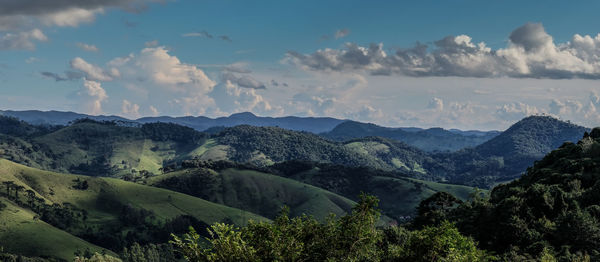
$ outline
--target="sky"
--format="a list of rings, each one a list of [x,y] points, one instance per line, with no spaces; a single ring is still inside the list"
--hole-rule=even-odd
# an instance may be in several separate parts
[[[597,17],[599,1],[349,1],[122,0],[0,0],[0,110],[50,110],[71,111],[96,115],[118,115],[133,119],[145,116],[223,116],[248,111],[260,116],[326,116],[374,123],[386,126],[407,126],[489,130],[502,130],[528,115],[550,115],[589,127],[600,126],[600,21]]]

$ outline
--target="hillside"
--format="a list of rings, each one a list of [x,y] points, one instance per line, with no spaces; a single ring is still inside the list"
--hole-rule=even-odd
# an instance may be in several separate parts
[[[496,131],[482,132],[468,132],[456,130],[452,131],[439,128],[433,128],[422,130],[411,130],[403,128],[394,128],[384,127],[373,124],[362,123],[353,121],[347,121],[340,124],[331,131],[319,134],[325,137],[337,141],[345,141],[358,138],[373,137],[382,137],[397,140],[428,152],[441,151],[456,151],[464,148],[477,146],[500,134]]]
[[[124,247],[131,245],[133,240],[141,244],[156,241],[163,244],[169,237],[170,231],[185,231],[190,224],[200,228],[212,223],[222,221],[243,225],[250,219],[257,220],[264,220],[264,218],[245,211],[217,204],[187,195],[163,189],[107,178],[99,178],[62,174],[30,168],[0,158],[0,176],[3,192],[8,181],[23,187],[18,194],[14,189],[10,189],[10,201],[4,193],[0,198],[4,202],[9,203],[9,207],[1,212],[1,217],[10,216],[11,221],[15,219],[26,220],[34,216],[35,211],[40,220],[32,219],[31,225],[21,229],[10,227],[5,223],[1,226],[0,239],[29,239],[33,229],[38,228],[44,232],[42,240],[64,237],[66,241],[45,241],[36,245],[26,245],[29,250],[27,254],[33,256],[55,256],[64,257],[77,248],[95,248],[91,243],[118,252]],[[6,251],[18,253],[23,252],[18,246],[4,245]],[[34,198],[24,193],[30,189]],[[75,246],[59,247],[71,244]],[[14,203],[20,203],[17,208]]]
[[[512,261],[521,261],[531,257],[540,257],[540,253],[545,252],[559,257],[559,261],[585,261],[581,258],[589,255],[588,261],[597,261],[600,257],[598,250],[600,243],[600,207],[598,203],[600,196],[600,128],[595,128],[590,135],[586,135],[576,144],[568,142],[548,154],[533,166],[520,178],[507,184],[499,185],[492,190],[489,199],[481,199],[472,203],[465,203],[450,211],[438,210],[437,214],[446,213],[446,217],[456,222],[460,230],[476,239],[484,248],[498,252],[510,254]],[[430,221],[440,221],[434,218],[436,212],[421,214],[429,217]]]
[[[284,205],[290,207],[290,215],[295,216],[306,214],[313,216],[320,221],[324,221],[332,213],[340,216],[348,213],[355,202],[343,197],[319,188],[290,179],[252,170],[232,168],[217,171],[206,168],[191,168],[177,171],[148,179],[148,184],[188,194],[217,203],[255,213],[271,219],[275,218]]]
[[[431,156],[445,166],[451,175],[447,178],[450,182],[463,184],[470,180],[473,185],[490,186],[498,182],[509,180],[519,177],[523,172],[537,160],[541,159],[544,155],[566,142],[577,142],[588,129],[548,116],[530,116],[516,123],[496,137],[474,148],[462,150],[451,154],[439,154]]]
[[[319,187],[357,201],[360,194],[364,192],[380,198],[380,206],[382,213],[396,219],[403,220],[414,215],[419,202],[437,192],[448,192],[464,200],[469,199],[475,188],[464,186],[437,183],[404,177],[402,173],[385,171],[362,167],[348,167],[332,164],[301,161],[290,161],[277,164],[268,168],[272,173]]]
[[[233,114],[227,117],[212,118],[200,116],[195,117],[191,116],[177,117],[162,116],[152,117],[145,117],[137,119],[128,119],[117,116],[97,116],[82,114],[71,112],[30,110],[24,111],[16,111],[7,110],[0,111],[0,115],[14,117],[35,125],[67,125],[76,120],[86,118],[98,121],[117,121],[127,123],[135,123],[140,124],[161,122],[164,123],[172,123],[192,128],[198,131],[203,131],[213,127],[229,127],[246,124],[256,126],[275,126],[287,129],[299,131],[306,131],[316,133],[327,132],[345,120],[326,117],[298,117],[294,116],[278,117],[261,117],[248,112]]]

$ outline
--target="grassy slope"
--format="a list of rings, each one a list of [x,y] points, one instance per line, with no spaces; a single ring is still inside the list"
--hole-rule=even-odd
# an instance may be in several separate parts
[[[290,178],[309,184],[317,186],[354,200],[362,191],[374,195],[380,199],[380,207],[384,214],[396,218],[413,215],[420,201],[440,191],[448,192],[463,200],[467,200],[475,188],[459,185],[445,184],[404,177],[398,177],[380,176],[377,172],[372,170],[373,173],[362,173],[351,168],[340,168],[337,173],[330,170],[323,170],[318,168],[314,168],[310,170],[291,175]]]
[[[290,207],[291,215],[309,214],[322,221],[331,213],[342,215],[349,211],[355,203],[346,198],[322,189],[290,179],[255,171],[234,169],[230,168],[214,174],[218,177],[217,187],[222,189],[211,196],[211,200],[229,206],[245,210],[271,218],[275,217],[284,204]],[[156,184],[165,179],[175,176],[194,176],[194,169],[187,169],[152,178],[149,183]]]
[[[79,250],[83,251],[89,248],[93,252],[101,252],[103,248],[96,246],[85,241],[66,232],[56,228],[42,221],[33,219],[34,213],[26,209],[17,206],[7,201],[3,201],[8,207],[0,213],[0,245],[8,252],[30,256],[54,256],[69,261],[73,259],[73,255],[75,251]],[[111,252],[107,250],[108,254],[115,255]]]
[[[162,219],[173,218],[177,216],[186,214],[191,215],[208,224],[227,220],[239,225],[245,224],[249,219],[258,220],[266,220],[263,217],[241,210],[217,204],[187,195],[163,189],[146,186],[111,178],[95,178],[82,176],[62,174],[30,168],[0,158],[0,181],[13,181],[17,184],[24,186],[25,190],[31,189],[46,200],[48,204],[68,202],[79,208],[89,211],[89,218],[87,222],[91,225],[100,225],[117,220],[119,210],[110,209],[110,202],[115,201],[128,205],[153,211],[157,217]],[[26,239],[30,237],[27,230],[12,232],[6,231],[7,227],[1,224],[0,239],[17,238]],[[58,243],[50,241],[30,246],[39,248],[40,251],[55,249],[56,253],[50,253],[56,256],[65,254],[59,246],[53,246]],[[90,185],[87,190],[77,190],[70,188],[75,178],[86,179]],[[47,229],[49,239],[67,234],[57,229]],[[76,240],[64,241],[57,244],[77,242]],[[20,232],[27,235],[13,235]],[[5,244],[6,251],[11,251]],[[29,211],[22,211],[24,214]]]

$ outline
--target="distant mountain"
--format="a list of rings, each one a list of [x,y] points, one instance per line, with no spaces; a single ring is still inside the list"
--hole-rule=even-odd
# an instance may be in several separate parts
[[[115,116],[95,116],[71,112],[53,111],[43,111],[33,110],[21,111],[3,110],[5,111],[0,111],[0,115],[8,116],[17,118],[31,124],[38,125],[66,125],[75,120],[83,118],[87,118],[99,121],[132,121],[123,117]]]
[[[495,131],[490,131],[486,132],[480,131],[475,131],[447,130],[440,128],[421,129],[415,128],[392,128],[379,126],[374,124],[351,121],[347,121],[340,124],[330,131],[320,134],[324,137],[338,141],[344,141],[356,138],[360,138],[376,136],[388,138],[400,141],[428,152],[439,151],[456,151],[463,148],[472,147],[476,146],[498,135],[501,132]]]
[[[211,118],[200,116],[168,117],[170,116],[146,117],[132,120],[117,116],[95,116],[70,112],[28,110],[30,111],[15,111],[7,110],[5,111],[0,111],[0,115],[14,117],[29,123],[37,125],[66,125],[75,120],[83,118],[87,118],[99,121],[111,121],[132,122],[141,124],[158,122],[173,123],[193,128],[199,131],[203,131],[215,127],[229,127],[246,124],[256,126],[275,126],[291,130],[318,133],[329,131],[339,124],[347,120],[324,117],[298,117],[294,116],[280,117],[260,117],[248,112],[233,114],[228,117]]]
[[[559,147],[566,142],[576,142],[590,129],[548,116],[531,116],[521,120],[502,133],[486,142],[474,148],[466,149],[450,154],[439,154],[432,156],[453,173],[453,178],[449,178],[450,181],[464,183],[470,180],[473,184],[486,185],[491,185],[495,182],[517,178],[529,167],[533,165],[534,161],[539,160],[546,154]]]

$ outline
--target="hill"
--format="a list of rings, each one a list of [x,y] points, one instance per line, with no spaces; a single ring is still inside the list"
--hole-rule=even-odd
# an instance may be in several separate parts
[[[471,203],[465,203],[448,212],[440,210],[421,214],[429,217],[430,221],[439,221],[434,214],[442,214],[456,222],[461,231],[474,237],[486,249],[508,254],[508,260],[521,261],[535,257],[539,257],[545,253],[559,257],[558,261],[584,261],[583,257],[588,256],[587,261],[597,261],[600,257],[598,250],[600,243],[600,206],[598,205],[600,196],[600,128],[595,128],[589,136],[586,132],[578,144],[567,142],[538,161],[520,178],[512,182],[495,187],[491,192],[489,199],[480,199]]]
[[[241,209],[273,219],[278,215],[284,205],[290,207],[290,215],[295,216],[306,214],[313,216],[323,222],[331,213],[341,216],[349,212],[355,203],[349,199],[316,187],[293,180],[254,170],[234,168],[228,168],[218,171],[207,168],[187,168],[148,179],[148,184],[184,193],[224,205]]]
[[[456,130],[447,130],[440,128],[433,128],[421,130],[411,130],[404,128],[394,128],[384,127],[373,124],[362,123],[353,121],[347,121],[340,124],[331,131],[319,134],[325,137],[337,141],[344,141],[358,138],[373,137],[382,137],[397,140],[428,152],[441,151],[455,151],[469,147],[474,147],[494,137],[500,133],[496,131],[483,132],[479,131],[472,131],[472,132]]]
[[[380,207],[383,214],[399,220],[406,220],[414,215],[419,202],[437,192],[448,192],[464,200],[469,199],[476,189],[471,187],[431,182],[405,177],[402,173],[378,170],[365,167],[350,167],[332,164],[301,161],[290,161],[273,165],[267,169],[274,174],[286,177],[322,188],[357,201],[360,194],[364,192],[377,197],[380,201]]]
[[[4,111],[0,111],[0,115],[14,117],[35,125],[67,125],[76,120],[85,118],[97,121],[116,121],[126,123],[134,123],[141,124],[161,122],[162,123],[172,123],[193,128],[198,131],[203,131],[213,127],[229,127],[246,124],[256,126],[276,126],[287,129],[299,131],[306,131],[315,133],[319,133],[329,131],[344,120],[326,117],[298,117],[294,116],[278,117],[261,117],[248,112],[233,114],[227,117],[210,118],[202,116],[192,117],[194,116],[174,117],[165,116],[149,117],[145,117],[137,119],[128,119],[117,116],[97,116],[82,114],[71,112],[30,110],[26,111],[15,111],[8,110]]]
[[[496,183],[513,179],[518,177],[530,166],[545,155],[565,142],[574,142],[579,140],[588,129],[577,125],[562,121],[549,116],[531,116],[521,120],[499,135],[484,143],[474,148],[466,149],[450,154],[437,154],[431,156],[445,167],[451,175],[446,178],[451,182],[455,183],[468,184],[467,181],[471,181],[471,185],[490,186]]]
[[[15,239],[30,239],[32,234],[40,234],[40,242],[26,245],[27,250],[20,249],[18,245],[3,244],[6,251],[17,253],[23,252],[31,256],[50,256],[63,257],[73,255],[72,251],[79,248],[88,248],[98,250],[97,246],[117,252],[132,244],[134,240],[139,243],[164,243],[168,240],[170,231],[186,231],[188,225],[193,225],[201,229],[209,224],[222,221],[243,225],[250,219],[261,221],[266,219],[245,211],[217,204],[187,195],[172,191],[109,178],[99,178],[62,174],[30,168],[0,158],[0,178],[3,190],[10,182],[22,188],[18,191],[13,187],[1,195],[2,202],[8,203],[8,208],[0,212],[2,217],[12,222],[0,224],[0,240]],[[22,228],[8,226],[17,221],[25,221],[18,225],[31,224]],[[50,241],[50,239],[64,238],[64,241]],[[25,194],[29,189],[31,193]]]

